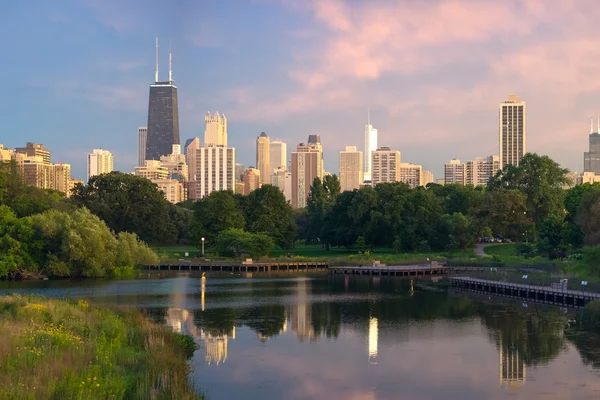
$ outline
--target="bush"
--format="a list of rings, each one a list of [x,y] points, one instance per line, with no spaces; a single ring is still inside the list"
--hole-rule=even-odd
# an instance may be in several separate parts
[[[247,254],[254,258],[259,258],[262,256],[268,255],[269,250],[274,246],[273,242],[269,236],[259,233],[252,233],[246,232],[240,229],[229,229],[222,232],[217,236],[216,243],[217,249],[220,255],[231,256],[238,257]]]
[[[518,243],[515,248],[517,254],[520,256],[527,258],[531,258],[535,257],[537,253],[535,245],[530,243]]]

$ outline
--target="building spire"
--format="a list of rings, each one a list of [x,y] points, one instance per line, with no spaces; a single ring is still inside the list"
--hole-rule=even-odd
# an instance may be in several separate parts
[[[173,82],[172,73],[172,56],[171,43],[170,41],[169,58],[169,81],[172,85]]]
[[[156,60],[155,77],[155,81],[156,83],[159,82],[159,70],[158,66],[159,62],[159,58],[158,41],[158,35],[156,35],[156,55],[155,53]]]
[[[367,115],[368,119],[368,123],[366,124],[370,125],[370,108],[368,108],[368,112]]]
[[[594,133],[593,132],[593,118],[591,119],[590,130],[590,134]]]

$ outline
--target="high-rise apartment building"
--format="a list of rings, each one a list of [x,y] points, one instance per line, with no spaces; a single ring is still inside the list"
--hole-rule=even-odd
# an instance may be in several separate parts
[[[11,161],[14,152],[10,149],[6,149],[1,143],[0,145],[0,162],[4,162]]]
[[[593,119],[591,124],[589,138],[589,151],[584,153],[584,172],[592,172],[597,175],[600,175],[600,116],[598,122],[598,127],[594,132]]]
[[[339,164],[340,172],[340,187],[341,191],[351,191],[360,188],[364,181],[363,162],[363,153],[357,150],[356,146],[346,146],[344,151],[340,152]]]
[[[165,180],[169,178],[169,171],[167,167],[162,166],[160,161],[154,160],[146,160],[144,166],[140,167],[136,167],[134,174],[148,179],[153,181],[156,180]]]
[[[171,57],[171,52],[169,55],[169,77],[168,81],[159,81],[158,66],[158,38],[156,44],[156,60],[155,83],[150,85],[146,145],[145,159],[152,160],[159,160],[161,156],[168,155],[171,150],[173,144],[180,144],[179,129],[178,106],[177,86],[175,86],[172,76]]]
[[[399,181],[408,184],[410,188],[415,188],[419,186],[423,186],[423,181],[422,177],[423,173],[422,166],[410,163],[400,163],[399,168],[400,174]]]
[[[491,177],[493,177],[500,168],[500,160],[499,156],[489,156],[487,157],[479,157],[466,163],[466,179],[465,177],[466,184],[475,186],[486,185]]]
[[[163,192],[167,201],[176,204],[187,200],[187,192],[184,183],[176,179],[153,179],[152,182],[157,185],[159,190]]]
[[[39,144],[32,142],[27,142],[26,147],[22,148],[16,148],[14,152],[22,154],[28,157],[41,157],[42,162],[49,164],[51,161],[50,155],[50,151],[46,149],[43,144]]]
[[[244,195],[249,195],[253,191],[261,187],[261,171],[253,167],[249,167],[244,173],[243,179],[244,187]]]
[[[274,174],[272,175],[271,184],[279,188],[283,193],[286,200],[291,203],[292,201],[292,172],[288,171],[282,167],[280,167],[274,171]]]
[[[23,178],[24,183],[42,189],[56,189],[56,177],[54,164],[45,163],[42,156],[25,156],[17,161],[19,169]]]
[[[400,179],[400,166],[401,154],[398,150],[393,150],[389,147],[381,147],[372,153],[371,178],[372,185],[374,186],[381,183],[398,182]]]
[[[212,115],[208,112],[205,117],[205,127],[204,146],[216,145],[219,146],[227,146],[227,118],[223,115],[219,115],[218,111]]]
[[[372,180],[372,153],[377,150],[378,142],[378,132],[370,123],[370,114],[368,117],[368,122],[365,128],[365,144],[363,157],[364,157],[363,163],[364,173],[364,180],[368,181]]]
[[[521,159],[527,151],[526,146],[526,103],[520,99],[517,95],[511,94],[506,102],[500,103],[499,110],[499,135],[500,167],[503,168],[508,165],[513,165],[518,166]]]
[[[160,160],[161,166],[168,168],[168,175],[169,179],[174,179],[178,180],[182,182],[188,180],[189,174],[188,166],[186,162],[186,156],[181,153],[181,147],[179,144],[175,144],[172,146],[172,150],[170,154],[166,156],[161,156]]]
[[[295,208],[302,208],[306,206],[306,200],[310,192],[310,188],[313,182],[316,177],[323,178],[324,174],[322,147],[319,135],[309,135],[308,144],[300,143],[297,147],[296,151],[292,153],[291,167],[292,171],[292,206]]]
[[[140,126],[142,127],[138,127],[138,166],[143,166],[145,163],[146,157],[147,135],[147,127],[145,126]]]
[[[201,148],[200,138],[196,137],[187,141],[186,140],[185,149],[186,161],[188,168],[188,181],[192,182],[196,181],[196,162],[197,150]]]
[[[54,176],[55,174],[54,183],[54,189],[66,194],[66,197],[70,197],[71,193],[70,192],[71,170],[71,165],[66,163],[58,163],[54,165]]]
[[[453,184],[466,185],[466,166],[463,162],[462,164],[459,159],[453,159],[449,161],[451,162],[445,164],[444,175],[444,184]]]
[[[243,181],[243,176],[246,169],[244,165],[240,163],[236,163],[235,166],[235,179],[239,181]]]
[[[267,184],[270,182],[270,178],[273,172],[270,169],[270,140],[265,132],[261,132],[260,136],[256,140],[256,166],[260,173],[260,182]]]
[[[275,140],[270,142],[270,163],[269,174],[273,174],[277,170],[281,168],[287,169],[287,147],[286,143],[279,140]]]
[[[222,146],[208,146],[197,149],[196,162],[196,179],[195,184],[189,189],[195,191],[193,199],[200,199],[215,191],[228,190],[233,192],[235,189],[235,148]]]
[[[94,149],[93,152],[88,154],[87,159],[87,176],[88,182],[91,177],[102,174],[112,172],[114,167],[114,162],[112,153],[109,151],[101,149]]]
[[[426,186],[431,183],[435,183],[435,181],[434,176],[432,172],[427,170],[424,170],[422,173],[422,183],[421,181],[422,186]]]

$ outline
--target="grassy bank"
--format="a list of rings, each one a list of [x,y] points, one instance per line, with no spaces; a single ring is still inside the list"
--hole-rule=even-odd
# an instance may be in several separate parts
[[[177,334],[144,318],[139,312],[113,310],[91,307],[84,301],[72,302],[35,297],[13,296],[0,297],[0,398],[7,399],[198,399],[188,382],[188,360],[196,346],[190,338]]]

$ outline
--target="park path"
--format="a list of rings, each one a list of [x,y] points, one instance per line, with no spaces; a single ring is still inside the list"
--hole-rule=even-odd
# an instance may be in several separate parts
[[[484,248],[490,245],[487,243],[479,243],[475,245],[474,252],[476,256],[484,257],[488,257],[488,255],[484,252]]]

